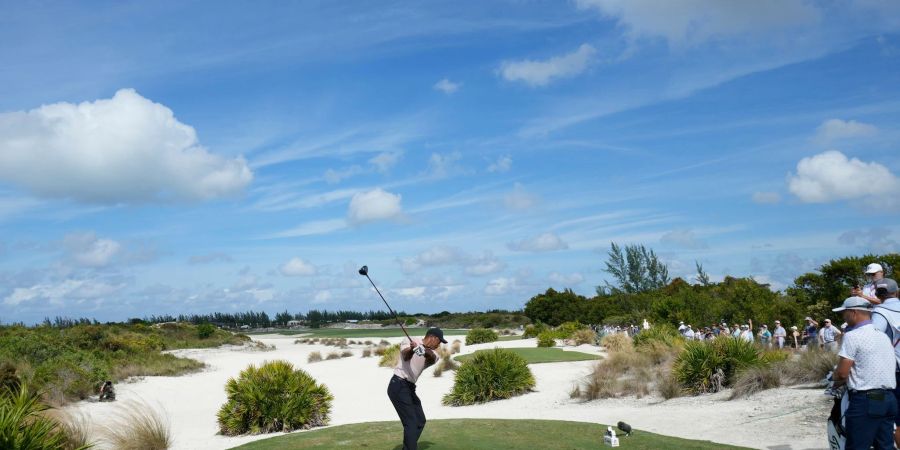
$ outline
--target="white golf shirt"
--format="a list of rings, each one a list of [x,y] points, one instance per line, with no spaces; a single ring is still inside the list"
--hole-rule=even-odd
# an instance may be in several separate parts
[[[875,329],[870,322],[845,333],[839,356],[853,361],[847,385],[850,390],[861,391],[876,389],[886,389],[893,390],[896,384],[894,351],[890,341],[886,334]]]

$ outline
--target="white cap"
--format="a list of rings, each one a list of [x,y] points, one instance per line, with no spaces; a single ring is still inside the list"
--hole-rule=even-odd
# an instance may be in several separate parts
[[[865,273],[868,274],[873,274],[879,272],[883,272],[883,268],[880,264],[876,263],[872,263],[867,266]]]

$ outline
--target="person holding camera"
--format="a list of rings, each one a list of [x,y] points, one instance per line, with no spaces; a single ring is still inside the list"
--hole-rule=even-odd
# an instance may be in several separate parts
[[[854,286],[851,291],[851,295],[863,298],[865,299],[874,305],[880,304],[881,300],[877,296],[875,291],[880,284],[884,284],[888,282],[892,282],[895,284],[894,280],[888,279],[884,277],[884,269],[879,263],[870,263],[865,270],[865,275],[868,282],[863,286]]]

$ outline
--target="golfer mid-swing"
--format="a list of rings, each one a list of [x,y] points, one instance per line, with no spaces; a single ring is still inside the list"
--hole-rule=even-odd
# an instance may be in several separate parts
[[[426,420],[420,400],[416,394],[416,382],[423,370],[436,362],[438,356],[433,352],[443,343],[447,343],[440,328],[429,328],[426,333],[424,339],[405,340],[401,345],[400,356],[387,390],[388,395],[400,419],[404,429],[403,450],[416,450],[418,440],[424,428]]]

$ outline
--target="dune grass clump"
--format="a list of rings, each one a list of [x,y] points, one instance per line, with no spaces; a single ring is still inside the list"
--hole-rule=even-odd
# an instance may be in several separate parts
[[[839,358],[835,353],[828,351],[817,349],[810,349],[801,353],[798,359],[785,361],[782,365],[782,379],[785,384],[793,384],[816,383],[824,379],[828,372],[830,372],[838,362]]]
[[[352,352],[347,350],[348,351],[345,351],[341,352],[340,357],[343,358],[352,357],[353,355],[353,353]]]
[[[332,360],[341,358],[341,355],[337,352],[329,352],[325,359],[328,360]]]
[[[451,357],[455,353],[451,350],[443,346],[437,350],[438,360],[435,365],[433,373],[434,377],[440,377],[444,371],[457,370],[460,364]]]
[[[319,383],[303,370],[295,369],[293,365],[285,361],[269,361],[258,367],[251,365],[240,373],[239,378],[230,378],[226,385],[227,401],[220,409],[217,415],[220,432],[225,435],[255,434],[282,431],[286,432],[327,425],[333,397],[326,386]]]
[[[309,353],[307,361],[308,363],[312,363],[319,362],[323,360],[321,353],[322,352],[316,351]]]
[[[597,343],[597,334],[593,330],[589,329],[582,329],[576,331],[572,334],[571,338],[575,345],[581,345],[585,344],[594,345]]]
[[[541,333],[537,336],[537,347],[554,347],[556,344],[555,335],[552,331],[548,330]]]
[[[621,333],[615,333],[604,336],[601,341],[601,346],[605,347],[608,352],[619,352],[629,350],[633,348],[632,339],[627,334]]]
[[[620,397],[632,395],[640,398],[649,394],[654,381],[658,376],[658,371],[649,357],[632,349],[628,349],[621,351],[611,352],[608,358],[595,364],[592,371],[583,379],[577,391],[584,400],[590,400]]]
[[[397,344],[392,346],[384,348],[384,350],[379,361],[379,367],[394,367],[397,365],[400,355],[400,346],[401,345]]]
[[[367,348],[363,350],[361,356],[363,358],[367,358],[372,356],[372,350],[371,348]]]
[[[781,367],[777,364],[771,364],[754,367],[750,367],[737,373],[729,399],[735,399],[749,396],[752,394],[765,390],[779,387],[782,385],[781,380]]]
[[[508,350],[497,348],[478,352],[456,370],[454,385],[451,391],[442,398],[445,405],[456,406],[467,405],[509,398],[529,392],[535,387],[535,380],[524,358]]]
[[[120,450],[166,450],[172,446],[173,441],[168,420],[158,411],[146,404],[132,403],[119,406],[119,414],[102,428],[102,434],[111,447]]]
[[[497,341],[499,338],[498,334],[492,330],[488,329],[480,328],[474,328],[467,333],[466,338],[466,345],[473,345],[483,343],[488,343]]]
[[[368,346],[372,346],[373,344],[374,343],[370,340],[366,340],[364,343],[364,345]]]
[[[92,448],[94,443],[91,437],[90,430],[91,425],[88,417],[80,413],[65,412],[61,410],[50,410],[46,415],[55,420],[60,424],[60,429],[65,436],[65,441],[60,450],[72,450]]]
[[[461,341],[457,340],[452,341],[451,349],[451,353],[455,354],[460,352],[461,348]]]

